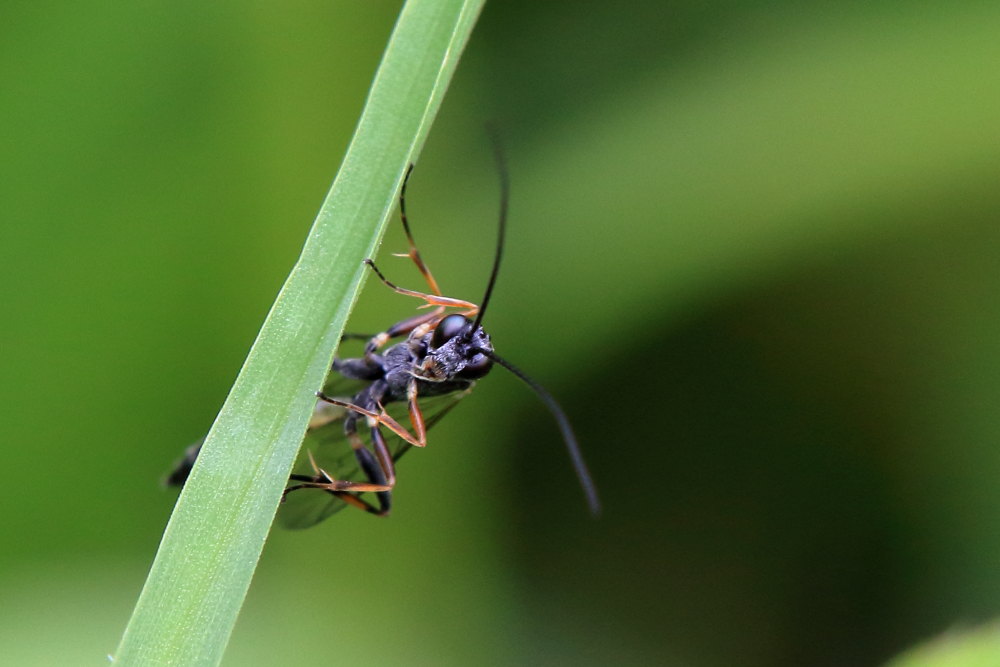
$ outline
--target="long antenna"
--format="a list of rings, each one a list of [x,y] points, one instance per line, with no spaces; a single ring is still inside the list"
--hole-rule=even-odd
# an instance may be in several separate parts
[[[552,395],[545,389],[515,366],[497,355],[491,350],[480,348],[476,350],[502,366],[520,379],[532,389],[551,411],[560,429],[572,463],[588,504],[591,514],[596,517],[601,514],[601,503],[596,488],[583,457],[567,416]]]
[[[495,130],[490,132],[491,140],[500,178],[500,208],[496,251],[492,269],[486,290],[473,325],[468,331],[475,332],[480,325],[489,302],[496,282],[503,253],[505,238],[510,188],[510,181],[504,153],[499,138]]]

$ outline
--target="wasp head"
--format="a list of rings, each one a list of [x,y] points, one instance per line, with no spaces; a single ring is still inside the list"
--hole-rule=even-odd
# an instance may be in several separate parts
[[[482,328],[461,314],[452,314],[443,318],[429,335],[428,352],[421,366],[422,376],[427,380],[440,382],[455,379],[474,380],[485,376],[492,368],[493,360],[483,352],[492,350],[489,336]]]

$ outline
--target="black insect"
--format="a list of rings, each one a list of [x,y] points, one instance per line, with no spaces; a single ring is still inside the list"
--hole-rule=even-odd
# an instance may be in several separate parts
[[[400,196],[400,215],[410,250],[401,256],[411,258],[428,284],[429,293],[404,289],[387,280],[371,259],[364,260],[383,283],[396,292],[423,300],[430,310],[398,323],[369,338],[361,357],[333,360],[332,373],[318,399],[300,459],[284,493],[281,521],[288,527],[303,528],[316,524],[348,504],[383,517],[391,510],[391,492],[396,482],[395,461],[412,447],[425,447],[427,430],[443,417],[497,363],[529,385],[554,414],[592,513],[600,512],[599,498],[566,415],[547,391],[494,351],[490,338],[481,325],[497,279],[504,246],[510,182],[498,150],[501,179],[501,197],[497,244],[492,270],[481,305],[444,296],[418,251],[406,216],[405,195],[412,165],[404,178]],[[190,448],[167,479],[167,485],[183,485],[200,450],[200,442]],[[358,430],[362,418],[371,437],[368,447]],[[380,352],[390,340],[406,337],[401,341]],[[353,382],[354,388],[345,394],[343,385]],[[367,493],[375,493],[374,503],[367,498]],[[336,447],[346,439],[349,447]],[[355,480],[361,472],[365,481]],[[410,429],[400,423],[409,420]]]

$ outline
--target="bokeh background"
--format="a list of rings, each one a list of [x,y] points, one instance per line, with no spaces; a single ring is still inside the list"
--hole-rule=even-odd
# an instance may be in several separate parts
[[[426,258],[450,295],[478,300],[489,270],[498,188],[483,124],[496,120],[508,144],[513,193],[507,260],[487,320],[497,348],[558,395],[573,419],[606,504],[603,519],[590,520],[549,415],[527,390],[498,369],[433,434],[431,446],[402,461],[394,515],[385,521],[348,511],[310,531],[272,533],[230,645],[225,664],[454,664],[875,665],[942,632],[954,638],[1000,614],[1000,6],[987,2],[537,2],[506,0],[487,6],[411,182],[411,217]],[[157,483],[186,444],[205,433],[291,265],[337,168],[400,2],[57,3],[13,1],[0,12],[0,326],[2,482],[0,501],[0,650],[5,664],[101,664],[119,641],[176,496]],[[411,313],[414,304],[370,281],[350,328],[374,331]],[[404,261],[382,260],[397,282],[418,286],[420,277]],[[980,665],[1000,665],[997,632],[984,633]],[[404,248],[393,224],[382,253]]]

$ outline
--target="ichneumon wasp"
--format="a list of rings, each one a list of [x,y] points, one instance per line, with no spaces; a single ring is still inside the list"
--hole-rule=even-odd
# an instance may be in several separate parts
[[[414,165],[404,175],[399,200],[400,217],[409,247],[408,252],[396,255],[412,260],[428,285],[428,293],[406,289],[389,281],[370,258],[364,261],[382,282],[397,293],[421,299],[429,310],[402,321],[371,337],[347,333],[344,338],[367,338],[362,357],[336,359],[316,405],[298,461],[285,490],[279,520],[287,527],[305,529],[349,505],[385,517],[391,510],[391,492],[396,483],[395,461],[412,447],[425,447],[427,431],[435,424],[498,363],[529,386],[551,411],[558,425],[592,514],[600,514],[600,501],[568,419],[556,400],[541,386],[496,353],[481,323],[496,283],[504,248],[509,195],[509,178],[501,152],[496,150],[501,186],[497,243],[491,272],[481,305],[444,296],[417,248],[405,211],[406,188]],[[202,444],[193,445],[165,480],[168,485],[183,486]],[[369,444],[362,438],[358,426],[363,417],[370,436]],[[383,351],[389,341],[403,338]]]

